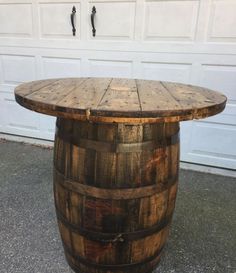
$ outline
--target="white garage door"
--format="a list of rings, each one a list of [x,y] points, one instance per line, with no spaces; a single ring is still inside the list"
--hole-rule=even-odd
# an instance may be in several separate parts
[[[173,81],[193,84],[207,87],[222,91],[228,96],[228,103],[225,111],[221,114],[206,120],[182,123],[182,150],[181,159],[185,161],[236,169],[236,16],[236,0],[230,0],[83,0],[74,2],[67,0],[0,0],[0,132],[46,139],[53,139],[54,131],[54,118],[49,117],[34,113],[22,108],[15,103],[13,92],[15,86],[22,82],[45,78],[79,76],[103,76],[137,78]],[[76,36],[72,35],[70,17],[73,6],[76,6]],[[90,15],[94,5],[96,9],[95,21],[96,35],[93,38]]]

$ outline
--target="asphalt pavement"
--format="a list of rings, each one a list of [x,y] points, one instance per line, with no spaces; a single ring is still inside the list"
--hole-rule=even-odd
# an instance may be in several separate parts
[[[73,273],[65,260],[56,222],[54,207],[52,185],[52,162],[53,150],[49,148],[43,148],[15,142],[0,141],[0,273]],[[179,188],[175,212],[170,235],[159,266],[155,273],[236,273],[236,179],[228,177],[185,170],[180,170]]]

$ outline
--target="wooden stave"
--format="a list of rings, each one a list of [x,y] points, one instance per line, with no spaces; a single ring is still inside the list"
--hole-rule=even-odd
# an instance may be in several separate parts
[[[73,252],[73,244],[71,240],[72,239],[69,239],[70,243],[69,244],[69,248],[68,248],[68,242],[66,243],[64,242],[69,240],[64,238],[63,237],[63,233],[65,233],[65,225],[62,229],[62,224],[59,215],[58,216],[58,221],[61,234],[67,259],[72,268],[76,268],[82,272],[90,273],[107,272],[105,273],[112,272],[118,272],[119,268],[117,269],[115,265],[117,264],[117,261],[112,263],[109,259],[105,261],[105,269],[97,269],[91,268],[87,265],[81,267],[81,258],[79,262],[72,262],[70,258],[67,257],[71,255],[69,255],[68,250],[70,248]],[[176,195],[177,191],[178,166],[179,151],[178,154],[178,155],[176,159],[176,179],[172,186],[171,184],[169,189],[168,187],[160,193],[156,193],[157,195],[159,194],[163,199],[162,195],[165,194],[168,201],[165,213],[167,214],[170,219],[164,228],[160,230],[157,234],[166,230],[167,230],[168,232],[170,223],[174,209]],[[59,184],[57,178],[54,174],[54,184],[55,202],[57,210],[64,210],[60,206],[63,202],[59,201],[57,188]],[[57,124],[58,128],[56,132],[56,136],[55,138],[57,144],[59,136],[58,131],[59,130],[64,126],[70,127],[70,126],[69,122],[64,120],[58,119]],[[105,243],[100,243],[95,240],[90,240],[90,242],[85,241],[89,246],[89,248],[93,248],[97,245],[97,249],[100,249],[99,252],[103,249],[102,246]],[[179,124],[172,124],[170,125],[165,125],[165,128],[166,127],[170,126],[168,130],[169,134],[178,133],[179,129]],[[149,236],[150,237],[149,239],[148,236],[143,239],[138,243],[136,243],[136,250],[137,249],[140,249],[140,245],[141,247],[145,242],[145,240],[150,242],[148,243],[153,242],[153,238]],[[137,272],[137,266],[132,269],[132,265],[126,269],[124,265],[121,272]],[[152,260],[145,262],[145,258],[144,261],[145,265],[146,263],[146,268],[148,268],[155,267],[156,262],[152,261]],[[135,249],[132,245],[128,244],[127,246],[122,248],[122,252],[129,251],[133,248]],[[54,164],[56,165],[57,162],[56,157],[58,157],[57,151],[56,151],[58,146],[56,145],[55,144]],[[176,147],[179,150],[179,143],[178,141],[174,144],[168,146],[173,146],[176,151]],[[158,249],[162,248],[164,245],[165,241],[164,239],[163,245],[158,245],[154,252],[158,252]],[[131,262],[128,260],[124,261],[123,259],[123,261],[119,261],[119,264],[128,264]],[[117,249],[116,245],[112,250],[115,253],[119,251],[120,251],[120,245]],[[154,198],[154,194],[149,197],[141,197],[140,200],[147,200],[147,198]],[[91,264],[96,262],[99,264],[96,260],[91,260],[91,256],[90,255],[90,260],[88,260]],[[143,253],[141,254],[136,254],[136,258],[137,260],[139,256],[142,257],[144,256]],[[63,173],[61,174],[66,180],[67,178],[67,173]],[[56,166],[54,171],[58,173],[58,166]],[[139,272],[142,273],[146,272],[144,268]],[[70,220],[70,216],[66,215],[64,215],[66,218]],[[61,153],[60,158],[62,159],[65,157]],[[68,228],[66,232],[67,234],[71,233]],[[67,140],[63,140],[66,144],[64,145],[68,145]],[[87,261],[87,260],[86,254],[83,258]],[[123,229],[121,232],[123,235],[125,232]],[[163,240],[162,239],[162,238],[158,238],[157,241]],[[128,202],[127,200],[122,200],[123,203],[127,201]],[[159,261],[160,252],[157,260]],[[107,265],[110,265],[110,269],[109,266],[107,270]],[[92,228],[92,225],[90,225],[89,228]],[[141,189],[143,185],[139,186]],[[87,268],[88,269],[83,269],[83,267]],[[90,197],[86,197],[87,200]],[[111,242],[110,242],[106,244],[111,244]],[[130,196],[132,202],[132,195],[131,197]],[[136,231],[138,230],[132,230],[134,231],[132,232]],[[74,237],[74,233],[72,232],[72,233]],[[68,236],[66,237],[72,237],[70,236],[72,235]],[[63,132],[66,133],[67,131]],[[65,211],[63,212],[66,214]],[[165,193],[168,192],[168,194]],[[130,233],[132,233],[131,230]]]
[[[165,165],[169,164],[165,160],[168,154],[173,152],[176,156],[173,162],[173,169],[178,162],[179,123],[159,124],[147,124],[143,125],[125,124],[96,124],[88,122],[82,122],[62,119],[58,118],[57,123],[56,135],[58,136],[55,141],[55,150],[60,154],[54,156],[59,158],[56,163],[54,159],[54,165],[57,170],[68,178],[74,178],[84,184],[91,185],[91,172],[82,174],[75,172],[75,178],[73,174],[74,169],[79,169],[78,162],[71,162],[71,157],[80,156],[85,161],[95,161],[90,159],[96,154],[104,160],[116,160],[116,155],[118,158],[118,162],[114,162],[119,166],[125,160],[129,163],[137,155],[138,159],[146,163],[148,159],[150,161],[147,167],[150,170],[145,170],[145,174],[154,170],[157,162],[159,165],[157,171],[161,172]],[[142,133],[145,142],[153,140],[153,146],[156,146],[154,152],[152,146],[142,152],[138,149],[138,152],[133,151],[125,153],[116,153],[116,151],[106,151],[104,152],[96,151],[96,146],[91,149],[86,149],[74,143],[67,135],[74,133],[78,139],[87,137],[90,142],[95,140],[100,141],[118,145],[130,143],[131,144],[144,142],[139,136],[140,130],[139,126],[145,128]],[[96,169],[97,175],[96,180],[93,185],[97,187],[102,183],[102,188],[112,188],[112,186],[116,188],[123,188],[136,187],[132,180],[127,186],[122,180],[122,177],[115,177],[111,172],[107,174],[109,180],[106,184],[103,177],[98,175],[98,171]],[[140,178],[135,178],[136,181],[137,186],[148,186],[156,182],[150,181],[149,177],[142,177],[142,182]],[[164,127],[167,134],[165,136],[156,134],[157,131],[163,130]],[[133,138],[133,127],[135,128],[136,140],[126,136],[131,133]],[[113,130],[114,129],[119,132],[122,131],[121,136],[117,137]],[[58,128],[59,126],[65,135],[62,139]],[[137,166],[131,175],[135,177],[135,171],[140,167],[144,166]],[[109,186],[110,180],[118,180],[112,185]],[[129,130],[122,130],[122,126],[126,126]],[[174,176],[177,176],[178,167],[174,172]],[[82,133],[78,131],[78,127],[81,127]],[[108,132],[107,135],[103,135],[103,131]],[[85,151],[88,152],[88,158],[84,153]],[[99,135],[94,139],[93,134]],[[175,136],[172,138],[174,143],[171,142],[171,136]],[[86,182],[86,176],[90,176]],[[168,139],[168,141],[163,141],[163,139]],[[67,146],[62,149],[62,145]],[[65,131],[61,128],[66,127]],[[175,147],[176,151],[172,151]],[[176,143],[178,145],[171,145]],[[163,180],[168,178],[164,177]],[[101,129],[99,134],[99,128]]]
[[[132,272],[139,273],[150,273],[156,268],[160,261],[161,255],[161,254],[148,263],[142,265],[136,268],[135,269],[135,271],[133,271],[134,269],[130,268],[125,270],[126,269],[122,269],[122,271],[117,269],[112,271],[107,271],[107,273],[114,273],[112,272],[119,273],[134,273]],[[93,272],[91,271],[91,267],[81,264],[76,263],[74,259],[67,253],[65,253],[65,256],[68,263],[71,267],[76,273],[82,273]],[[93,273],[104,273],[104,270],[100,270],[98,269]]]

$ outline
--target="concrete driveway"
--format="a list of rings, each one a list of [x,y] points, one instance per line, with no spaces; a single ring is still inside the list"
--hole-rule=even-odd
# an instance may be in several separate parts
[[[64,258],[63,251],[57,227],[53,201],[52,186],[52,150],[14,142],[0,141],[0,273],[72,273]],[[222,176],[210,175],[191,171],[181,170],[178,197],[170,237],[160,264],[155,273],[236,273],[236,179]]]

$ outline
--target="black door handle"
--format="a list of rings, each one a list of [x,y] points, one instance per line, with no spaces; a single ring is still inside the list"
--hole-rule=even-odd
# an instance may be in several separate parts
[[[75,20],[76,8],[74,5],[72,9],[71,17],[72,31],[74,37],[76,35]]]
[[[93,37],[97,36],[96,35],[96,30],[94,22],[94,18],[96,13],[96,8],[97,7],[93,6],[91,16],[91,21],[92,29]]]

